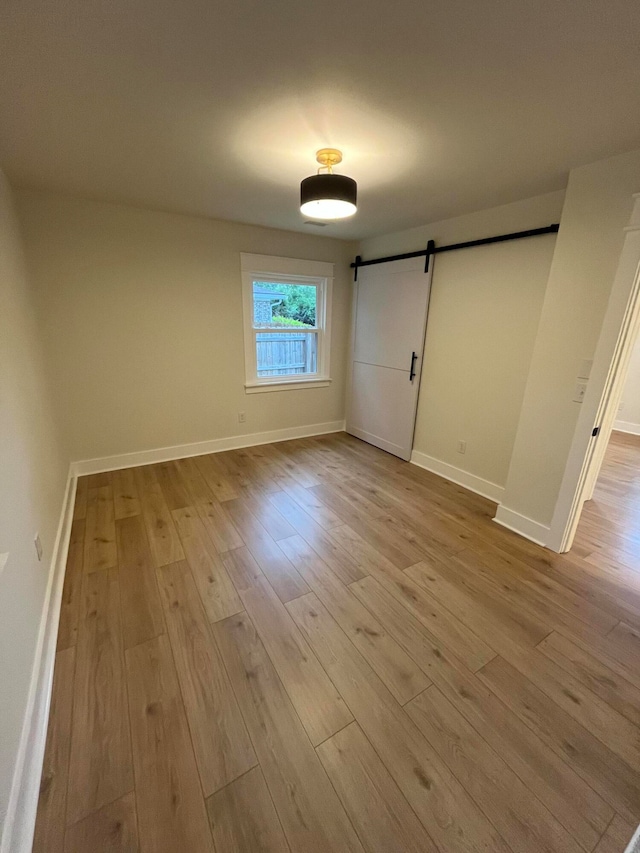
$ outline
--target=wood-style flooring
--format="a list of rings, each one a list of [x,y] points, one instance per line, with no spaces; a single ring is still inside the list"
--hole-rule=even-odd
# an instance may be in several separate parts
[[[64,593],[34,851],[38,853],[209,853],[370,851],[374,853],[615,853],[622,850],[640,819],[640,439],[614,435],[594,500],[587,505],[573,552],[558,556],[492,523],[495,504],[342,433],[89,476],[79,480]]]

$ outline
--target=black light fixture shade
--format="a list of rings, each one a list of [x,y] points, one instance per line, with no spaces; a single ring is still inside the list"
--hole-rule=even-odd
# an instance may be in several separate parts
[[[357,194],[357,184],[355,180],[347,176],[329,173],[313,175],[304,179],[301,183],[300,193],[301,197],[301,212],[308,217],[320,219],[341,219],[352,215],[356,212]]]

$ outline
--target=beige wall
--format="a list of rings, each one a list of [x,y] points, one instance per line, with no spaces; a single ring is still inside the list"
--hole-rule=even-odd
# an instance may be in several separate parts
[[[12,207],[11,192],[0,171],[0,553],[10,553],[0,580],[0,834],[3,827],[25,713],[52,553],[62,503],[68,465],[57,445],[48,393],[43,376],[42,361],[30,292],[23,262],[21,242]],[[44,551],[42,563],[37,561],[33,540],[36,532],[40,533]]]
[[[350,306],[349,264],[354,254],[354,245],[332,239],[97,202],[37,191],[17,192],[18,209],[37,298],[49,373],[69,454],[74,461],[238,435],[340,420],[344,417],[344,378]],[[335,263],[331,365],[333,381],[330,387],[245,395],[240,251],[327,261]],[[246,412],[246,423],[239,425],[237,415]]]
[[[581,405],[572,401],[581,361],[593,357],[604,317],[623,241],[623,228],[627,225],[632,207],[632,194],[640,190],[640,150],[575,169],[570,174],[561,223],[539,326],[503,502],[505,511],[517,513],[543,527],[551,523]]]
[[[555,243],[554,234],[541,237],[469,249],[438,256],[435,262],[416,429],[414,450],[502,487],[505,483]],[[560,220],[564,193],[557,192],[411,230],[364,241],[359,250],[364,258],[415,250],[433,239],[440,245],[547,225]],[[458,439],[468,442],[465,455],[456,452]]]
[[[636,342],[632,353],[621,401],[614,428],[640,435],[640,337]]]

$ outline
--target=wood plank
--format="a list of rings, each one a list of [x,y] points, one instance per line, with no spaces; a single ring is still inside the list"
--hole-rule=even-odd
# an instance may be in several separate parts
[[[640,730],[608,704],[582,685],[580,681],[535,649],[530,651],[512,648],[506,659],[561,708],[594,735],[613,752],[640,774]]]
[[[595,848],[594,853],[623,853],[634,834],[636,827],[618,815],[615,815],[611,823],[604,834],[597,847]]]
[[[330,507],[336,504],[330,500],[323,501],[316,494],[316,489],[314,488],[307,489],[297,483],[290,483],[283,486],[283,490],[322,528],[329,529],[344,523],[342,518]],[[318,486],[317,488],[323,488],[322,486]]]
[[[75,666],[75,648],[69,647],[56,653],[48,728],[41,779],[33,845],[33,853],[64,853],[64,833],[66,821],[66,799],[71,736],[73,683]]]
[[[341,582],[299,535],[283,540],[280,544],[286,554],[318,597],[401,705],[405,703],[429,686],[430,681],[416,664],[356,597]]]
[[[110,472],[110,484],[112,488],[114,500],[115,518],[116,520],[140,515],[140,503],[133,469],[122,469]]]
[[[141,504],[142,514],[154,562],[156,567],[179,561],[185,558],[183,550],[169,510],[164,499],[163,494],[152,466],[143,466],[135,469],[135,478]]]
[[[591,691],[637,726],[640,726],[640,689],[621,677],[566,637],[554,631],[536,647],[551,660],[580,682]]]
[[[97,488],[105,487],[109,485],[109,472],[98,472],[100,473],[91,474],[87,476],[87,485],[89,490]]]
[[[142,850],[151,850],[155,853],[174,853],[179,850],[215,853],[183,705],[167,636],[163,635],[126,651],[127,674],[140,844]]]
[[[358,725],[355,721],[319,746],[317,752],[360,838],[370,853],[389,853],[396,850],[405,853],[437,853],[436,847]]]
[[[154,637],[164,632],[165,627],[152,558],[142,521],[139,516],[131,516],[116,520],[116,532],[118,555],[122,621],[124,644],[125,649]]]
[[[77,479],[75,500],[74,505],[73,520],[84,520],[86,517],[87,499],[88,487],[88,477],[84,476]]]
[[[308,853],[327,853],[331,851],[362,851],[362,847],[285,691],[252,623],[246,614],[239,614],[215,625],[214,630],[253,742],[270,793],[291,849]]]
[[[560,823],[568,829],[588,851],[592,849],[612,817],[612,810],[595,792],[546,746],[480,682],[471,675],[460,661],[383,587],[371,576],[355,584],[351,587],[372,612],[414,658],[443,693],[546,806]]]
[[[255,626],[259,635],[312,743],[316,745],[348,724],[353,718],[347,707],[315,656],[305,639],[274,592],[246,547],[229,553],[225,558],[225,564],[239,593],[246,610]]]
[[[554,579],[503,553],[476,536],[472,548],[456,554],[456,562],[480,577],[489,578],[504,592],[509,590],[521,606],[526,606],[533,612],[544,614],[546,618],[571,628],[575,625],[586,625],[601,633],[607,633],[616,622],[616,618],[609,612],[593,604]]]
[[[241,500],[234,500],[225,502],[224,508],[249,549],[281,601],[285,602],[308,592],[309,588],[274,540]]]
[[[271,537],[276,541],[295,535],[296,531],[284,517],[276,508],[269,499],[270,495],[257,497],[253,495],[243,497],[244,504],[247,508],[258,520],[268,532]]]
[[[73,699],[73,718],[67,803],[67,823],[75,823],[93,811],[129,792],[133,787],[133,779],[120,615],[120,595],[117,571],[97,571],[84,577],[83,594],[77,646]]]
[[[157,480],[161,488],[166,504],[170,511],[184,508],[191,504],[191,498],[189,494],[179,468],[174,460],[164,462],[160,462],[152,466]]]
[[[314,550],[324,561],[343,583],[348,584],[364,576],[364,572],[359,567],[357,563],[350,555],[348,551],[344,549],[299,506],[290,496],[283,492],[278,492],[269,496],[269,500],[288,521],[294,529]],[[331,533],[338,528],[333,528]]]
[[[216,550],[197,511],[192,508],[174,511],[173,516],[185,553],[208,618],[212,623],[241,611],[243,606],[224,565],[222,558]]]
[[[287,608],[306,635],[314,650],[351,709],[358,723],[393,778],[438,847],[451,853],[487,850],[504,853],[509,850],[506,844],[396,701],[334,621],[315,595],[312,593],[288,603]]]
[[[217,501],[222,502],[235,499],[239,497],[241,492],[227,475],[224,469],[220,464],[215,454],[194,457],[195,463]]]
[[[498,656],[478,673],[478,677],[542,739],[548,747],[569,762],[571,767],[626,819],[635,822],[640,814],[640,776],[588,731],[565,712],[512,666]]]
[[[256,765],[256,758],[217,647],[215,643],[187,563],[177,563],[161,568],[158,572],[172,649],[204,795],[208,796]]]
[[[65,853],[123,853],[139,853],[135,794],[132,792],[105,806],[67,829],[64,849]]]
[[[607,636],[608,643],[612,649],[615,648],[616,655],[621,662],[640,672],[640,631],[621,621]]]
[[[341,497],[338,488],[324,485],[313,488],[314,493],[323,496],[335,506],[341,519],[366,540],[398,568],[405,569],[424,559],[427,554],[404,536],[393,529],[397,524],[397,520],[390,516],[370,517]]]
[[[346,526],[332,530],[332,535],[342,543],[345,549],[349,548],[363,570],[376,579],[381,586],[398,601],[402,608],[407,610],[426,627],[438,642],[449,648],[474,672],[494,657],[496,653],[478,634],[474,633],[453,613],[442,605],[425,590],[373,549],[353,531]]]
[[[117,558],[113,499],[110,485],[96,488],[89,488],[87,494],[87,508],[85,528],[84,566],[84,572],[92,572],[102,569],[113,568],[117,566]]]
[[[277,463],[283,473],[296,482],[303,488],[308,488],[319,484],[322,480],[317,468],[311,459],[307,457],[303,450],[297,446],[295,442],[283,442],[278,444],[262,446],[264,451],[270,461]]]
[[[212,499],[208,501],[198,503],[194,506],[206,529],[207,533],[211,539],[216,549],[220,553],[240,547],[244,544],[244,541],[218,501]]]
[[[508,603],[487,591],[472,588],[459,579],[453,580],[441,564],[436,567],[432,560],[430,563],[422,562],[408,568],[405,574],[451,611],[477,634],[488,639],[490,645],[495,651],[502,652],[517,644],[527,647],[533,647],[549,633],[553,626],[537,621],[518,611]]]
[[[57,643],[58,651],[76,645],[80,603],[81,601],[84,549],[85,520],[77,519],[72,522],[61,604]]]
[[[228,853],[285,853],[289,848],[260,768],[256,767],[208,799],[207,807],[216,849]]]
[[[193,506],[199,503],[205,503],[216,499],[212,491],[203,476],[198,466],[196,457],[189,457],[175,460],[176,468],[180,475],[190,499],[188,506]]]
[[[447,699],[435,685],[407,704],[407,711],[427,739],[513,849],[523,853],[554,853],[560,849],[565,853],[580,853],[581,847],[499,756],[483,739]]]

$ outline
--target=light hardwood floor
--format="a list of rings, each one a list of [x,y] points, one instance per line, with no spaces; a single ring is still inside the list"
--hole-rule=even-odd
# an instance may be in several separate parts
[[[52,702],[34,848],[37,853],[190,853],[371,851],[375,853],[615,853],[622,850],[640,818],[640,439],[614,434],[594,500],[587,505],[573,551],[560,557],[493,524],[494,504],[342,433],[96,475],[79,481],[64,590]]]

